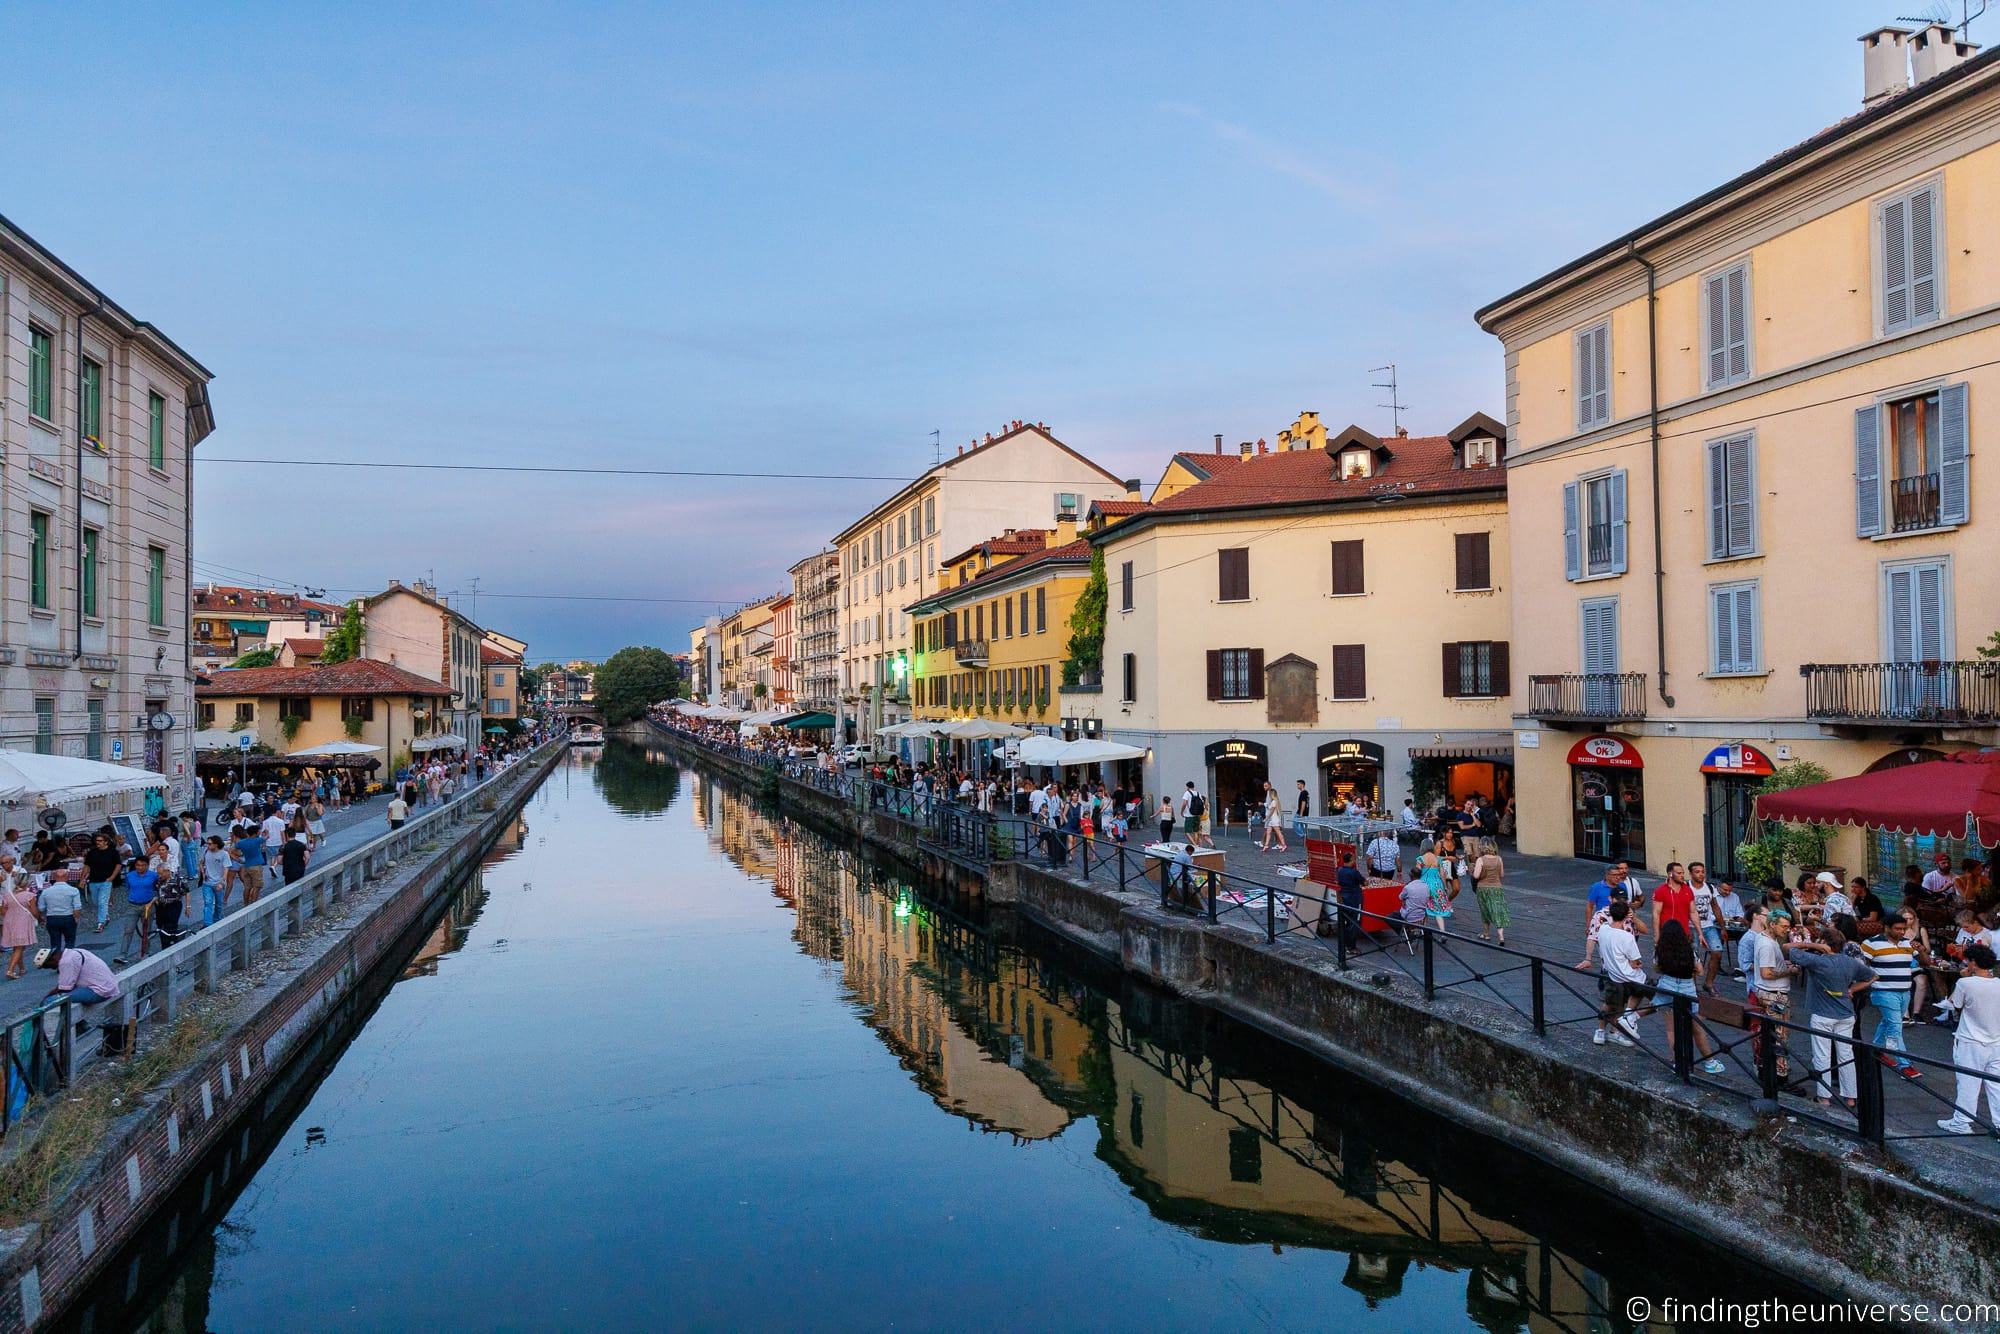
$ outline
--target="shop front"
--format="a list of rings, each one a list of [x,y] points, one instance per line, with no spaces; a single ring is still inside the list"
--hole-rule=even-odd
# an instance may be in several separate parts
[[[1705,757],[1700,767],[1704,780],[1704,859],[1711,880],[1740,883],[1744,875],[1737,849],[1745,840],[1757,788],[1774,772],[1774,765],[1762,751],[1748,744],[1733,743],[1716,746]]]
[[[1411,747],[1412,764],[1437,765],[1436,787],[1453,806],[1460,806],[1467,798],[1476,797],[1485,805],[1504,810],[1514,793],[1513,739],[1511,733],[1473,735]]]
[[[1346,738],[1319,745],[1316,755],[1321,781],[1321,814],[1336,814],[1352,800],[1359,799],[1371,812],[1383,809],[1382,780],[1385,752],[1379,744],[1356,738]]]
[[[1643,761],[1637,749],[1623,739],[1605,734],[1582,738],[1570,749],[1567,759],[1571,772],[1573,820],[1573,856],[1603,862],[1626,860],[1641,866],[1645,860]]]
[[[1230,738],[1208,744],[1203,752],[1208,779],[1211,818],[1216,826],[1247,823],[1251,811],[1261,807],[1264,786],[1269,780],[1269,752],[1265,744],[1241,738]]]

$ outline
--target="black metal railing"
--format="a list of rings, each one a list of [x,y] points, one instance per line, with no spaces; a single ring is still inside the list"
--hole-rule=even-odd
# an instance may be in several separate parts
[[[2000,726],[2000,660],[1829,664],[1805,664],[1799,669],[1807,685],[1808,717],[1862,724],[1981,726]]]
[[[1933,528],[1940,523],[1940,474],[1933,472],[1894,479],[1890,485],[1892,531],[1901,532]]]
[[[1529,713],[1534,717],[1551,720],[1607,721],[1644,719],[1647,709],[1646,676],[1642,673],[1582,673],[1530,676]]]
[[[4,1080],[0,1080],[0,1135],[4,1135],[16,1121],[29,1113],[38,1102],[68,1086],[73,1068],[74,1042],[73,1001],[50,1001],[0,1029],[0,1040],[5,1043]]]
[[[1585,573],[1597,573],[1610,569],[1614,561],[1614,525],[1609,522],[1587,523],[1585,530]]]

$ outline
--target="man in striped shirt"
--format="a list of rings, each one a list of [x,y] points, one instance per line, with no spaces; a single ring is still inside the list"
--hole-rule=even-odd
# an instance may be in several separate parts
[[[1868,1001],[1876,1018],[1872,1041],[1875,1045],[1897,1052],[1908,1051],[1902,1033],[1913,989],[1914,959],[1908,924],[1900,915],[1886,920],[1882,935],[1858,944],[1864,960],[1877,976],[1868,990]],[[1904,1079],[1914,1081],[1922,1077],[1915,1065],[1899,1056],[1883,1057]]]

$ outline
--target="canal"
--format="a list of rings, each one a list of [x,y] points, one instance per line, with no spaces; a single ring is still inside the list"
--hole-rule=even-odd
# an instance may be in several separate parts
[[[615,744],[562,765],[346,1038],[296,1074],[62,1320],[99,1330],[708,1328],[1199,1329],[1618,1329],[1632,1296],[1783,1294],[1760,1272],[1202,1009],[1141,990],[1028,930],[1016,931],[767,809],[721,781]]]

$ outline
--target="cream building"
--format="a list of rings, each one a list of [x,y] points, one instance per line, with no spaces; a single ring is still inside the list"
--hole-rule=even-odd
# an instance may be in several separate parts
[[[1855,115],[1482,309],[1477,320],[1504,343],[1509,405],[1512,605],[1517,628],[1515,715],[1522,851],[1663,863],[1698,858],[1731,879],[1752,789],[1771,767],[1811,759],[1839,777],[1933,752],[2000,741],[2000,666],[1976,657],[2000,622],[2000,570],[1989,545],[2000,511],[2000,467],[1977,462],[1982,432],[2000,427],[2000,83],[2000,56],[1978,55],[1938,27],[1880,30],[1863,39],[1865,106]],[[1834,861],[1887,878],[1925,847],[1848,832],[1836,844]]]
[[[28,235],[0,219],[0,440],[7,476],[0,525],[0,746],[133,763],[167,775],[175,800],[193,788],[193,677],[189,655],[192,450],[215,428],[205,368],[151,324],[135,318]]]
[[[1156,799],[1193,781],[1219,817],[1240,821],[1267,780],[1291,814],[1299,780],[1306,780],[1314,814],[1351,797],[1392,809],[1406,794],[1507,796],[1511,676],[1507,590],[1499,578],[1509,562],[1504,429],[1480,413],[1443,436],[1378,438],[1354,426],[1335,436],[1307,412],[1267,451],[1254,448],[1205,480],[1155,492],[1158,501],[1090,536],[1105,557],[1108,599],[1100,691],[1064,690],[1063,712],[1091,731],[1147,749],[1141,772],[1120,774]]]
[[[882,726],[911,719],[912,620],[905,609],[940,588],[940,553],[955,553],[1005,529],[1081,520],[1093,500],[1123,498],[1137,483],[1124,483],[1053,436],[1042,424],[1017,422],[937,464],[844,529],[833,540],[839,558],[841,605],[841,718],[844,737],[867,740]]]
[[[834,551],[819,551],[794,565],[790,570],[794,608],[793,665],[795,700],[800,706],[833,714],[838,706],[840,667],[840,635],[839,558]]]
[[[249,732],[261,743],[282,756],[333,742],[359,742],[380,747],[383,766],[371,772],[378,784],[410,759],[412,742],[444,729],[452,688],[428,676],[377,660],[359,658],[329,666],[302,665],[219,670],[198,690],[200,727]]]
[[[447,686],[450,691],[435,730],[458,735],[469,753],[483,740],[485,691],[480,656],[483,631],[468,618],[448,605],[433,586],[421,582],[409,587],[393,580],[387,590],[364,600],[363,656],[398,667]]]

